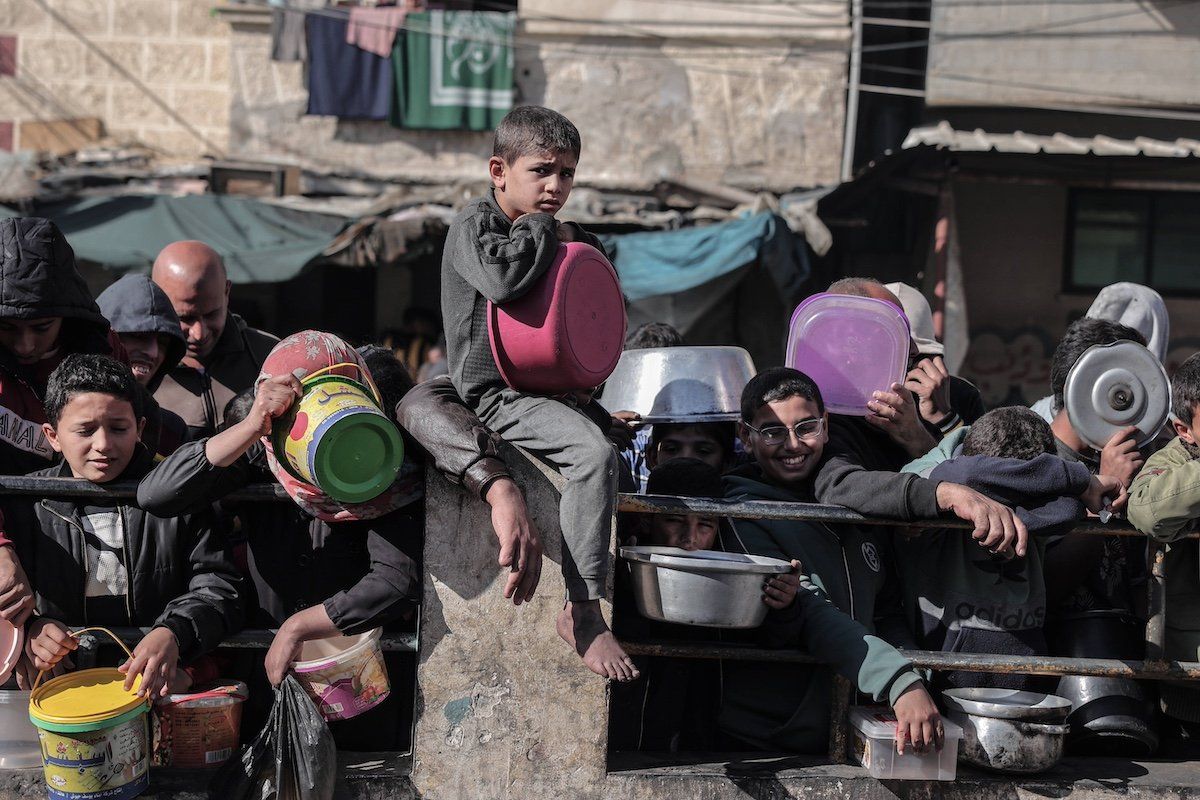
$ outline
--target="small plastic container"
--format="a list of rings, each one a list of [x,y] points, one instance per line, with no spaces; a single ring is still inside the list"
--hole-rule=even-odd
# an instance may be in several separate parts
[[[831,413],[864,417],[868,412],[867,403],[875,391],[887,391],[893,383],[903,383],[907,372],[910,341],[910,331],[907,319],[900,309],[887,302],[866,297],[821,293],[809,297],[796,308],[790,323],[785,364],[810,376],[820,389],[825,407]]]
[[[953,781],[956,777],[958,743],[962,736],[962,728],[943,718],[944,744],[940,752],[932,751],[922,754],[907,747],[903,756],[896,752],[895,735],[897,720],[893,711],[885,707],[866,706],[850,708],[850,721],[851,727],[849,739],[850,757],[867,769],[871,777],[885,779]]]

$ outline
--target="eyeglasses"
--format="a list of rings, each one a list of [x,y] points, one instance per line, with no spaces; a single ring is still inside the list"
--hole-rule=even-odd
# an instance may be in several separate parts
[[[824,420],[820,417],[797,422],[789,428],[799,440],[809,442],[816,441],[822,434],[824,427]],[[788,439],[789,427],[782,425],[771,425],[758,429],[744,422],[748,429],[757,434],[766,445],[773,446],[785,443]]]

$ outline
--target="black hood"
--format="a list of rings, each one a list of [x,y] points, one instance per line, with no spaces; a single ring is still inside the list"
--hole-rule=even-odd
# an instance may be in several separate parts
[[[22,319],[61,317],[90,324],[106,335],[108,326],[77,268],[74,252],[54,223],[44,218],[19,217],[0,220],[0,317]]]
[[[147,388],[152,393],[165,377],[182,359],[186,352],[186,340],[182,332],[178,318],[166,293],[144,274],[127,274],[108,287],[97,299],[100,311],[117,334],[153,333],[167,335],[168,345],[166,358]]]

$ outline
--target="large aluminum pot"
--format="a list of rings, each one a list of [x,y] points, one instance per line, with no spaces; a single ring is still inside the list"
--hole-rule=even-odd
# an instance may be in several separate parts
[[[655,546],[635,546],[620,548],[620,556],[629,562],[637,608],[644,617],[665,622],[721,628],[755,628],[763,622],[769,608],[762,601],[763,585],[770,576],[790,572],[789,562],[767,557],[710,551],[687,551],[679,548]]]
[[[685,421],[692,422],[737,421],[740,417],[740,401],[742,390],[756,371],[751,355],[741,347],[669,347],[632,350],[623,352],[599,399],[609,412],[636,411],[646,423]]]
[[[1155,728],[1155,693],[1152,686],[1125,677],[1063,676],[1055,693],[1072,701],[1072,711],[1067,720],[1072,729],[1068,748],[1073,754],[1147,757],[1157,749],[1158,737]],[[1114,610],[1092,610],[1054,619],[1048,627],[1048,640],[1054,644],[1055,655],[1080,658],[1101,657],[1136,660],[1144,656],[1144,627],[1140,620],[1127,612]]]
[[[1029,774],[1042,772],[1051,768],[1061,760],[1068,726],[1064,724],[1040,723],[1009,719],[990,718],[953,710],[947,713],[947,719],[962,727],[963,735],[959,743],[959,758],[979,767],[1005,773]]]

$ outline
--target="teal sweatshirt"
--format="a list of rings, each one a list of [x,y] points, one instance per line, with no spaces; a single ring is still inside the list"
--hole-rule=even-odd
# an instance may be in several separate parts
[[[902,692],[921,679],[909,661],[892,646],[873,633],[878,595],[885,583],[885,551],[882,536],[850,527],[838,526],[837,532],[826,526],[798,521],[768,520],[734,520],[732,544],[751,554],[801,561],[804,574],[796,603],[788,610],[771,614],[759,632],[765,644],[803,649],[821,656],[862,691],[880,702],[894,703]],[[722,665],[722,704],[718,720],[722,731],[760,748],[819,754],[827,750],[831,707],[831,669],[825,666],[725,661]],[[755,465],[749,465],[725,477],[727,499],[812,502],[811,496],[801,496],[769,484]]]

